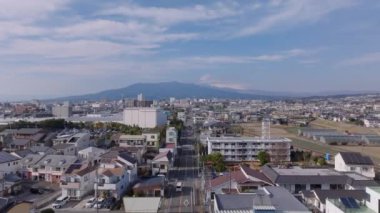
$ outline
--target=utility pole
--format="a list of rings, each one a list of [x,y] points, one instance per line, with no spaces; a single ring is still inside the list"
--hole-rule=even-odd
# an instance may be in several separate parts
[[[98,173],[98,166],[96,169],[96,176],[95,185],[96,183],[95,192],[95,203],[96,211],[97,213],[99,212],[98,205],[98,186],[99,182]]]

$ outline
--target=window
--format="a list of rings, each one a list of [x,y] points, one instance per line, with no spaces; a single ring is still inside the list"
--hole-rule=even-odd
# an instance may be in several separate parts
[[[321,184],[311,184],[310,187],[311,190],[317,189],[321,189],[322,188]]]

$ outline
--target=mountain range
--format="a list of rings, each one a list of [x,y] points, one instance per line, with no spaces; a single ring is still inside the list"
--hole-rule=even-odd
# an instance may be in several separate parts
[[[107,90],[95,93],[57,98],[52,99],[52,101],[60,101],[67,100],[71,101],[92,100],[118,100],[124,98],[136,98],[138,94],[142,93],[146,99],[166,99],[173,97],[178,99],[183,98],[215,98],[238,99],[276,99],[293,98],[297,97],[299,98],[319,96],[333,96],[350,95],[369,94],[378,93],[372,91],[352,92],[354,91],[334,92],[335,91],[316,93],[303,93],[281,92],[276,92],[257,90],[238,90],[226,88],[220,88],[204,85],[176,82],[163,82],[159,83],[137,83],[123,88]]]

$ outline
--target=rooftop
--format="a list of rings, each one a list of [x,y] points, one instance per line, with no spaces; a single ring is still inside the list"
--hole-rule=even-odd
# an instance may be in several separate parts
[[[269,143],[274,142],[291,142],[291,140],[287,138],[273,137],[274,138],[264,139],[260,137],[229,137],[225,136],[223,137],[208,137],[208,140],[212,142],[265,142]]]

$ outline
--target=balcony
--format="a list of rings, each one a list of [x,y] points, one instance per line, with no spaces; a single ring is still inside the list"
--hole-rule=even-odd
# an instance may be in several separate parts
[[[117,183],[99,183],[98,186],[98,190],[116,190],[117,186]],[[96,188],[96,185],[95,186]]]
[[[80,183],[78,182],[66,182],[62,181],[60,186],[61,188],[70,189],[79,189],[80,187]]]

